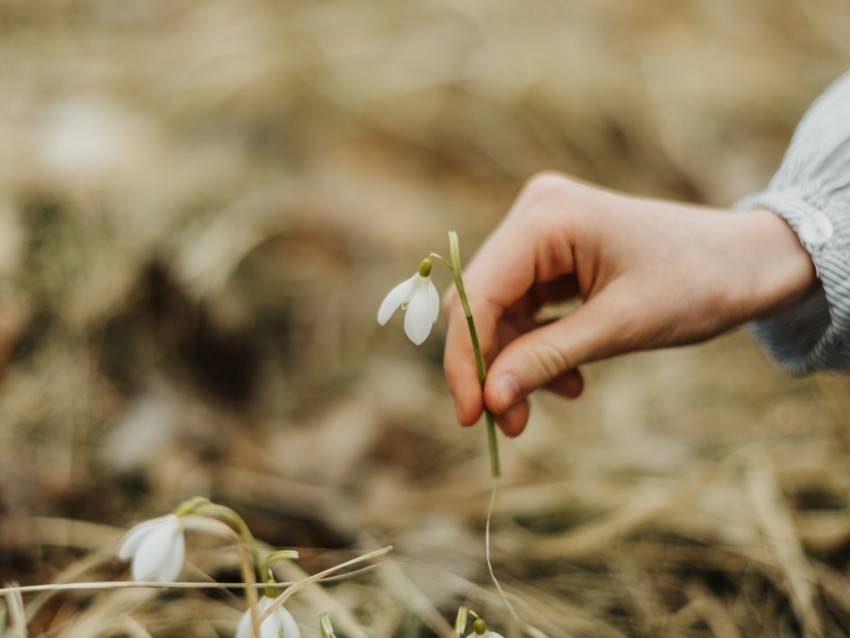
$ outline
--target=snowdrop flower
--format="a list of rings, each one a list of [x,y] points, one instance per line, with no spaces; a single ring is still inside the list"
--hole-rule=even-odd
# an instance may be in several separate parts
[[[432,263],[430,258],[426,258],[422,263],[417,273],[393,288],[384,299],[379,309],[377,318],[380,325],[385,325],[399,306],[406,311],[404,326],[405,332],[414,344],[419,345],[424,342],[439,314],[439,296],[431,280],[430,275]]]
[[[296,622],[293,617],[282,605],[269,615],[262,623],[260,627],[260,638],[301,638],[300,631]],[[250,610],[244,612],[239,622],[235,638],[252,638],[252,623]],[[257,616],[261,616],[274,602],[274,598],[263,596],[257,607]]]
[[[473,633],[468,634],[467,638],[504,638],[501,634],[488,630],[486,624],[483,619],[477,618],[473,624]]]
[[[185,548],[184,527],[182,518],[173,513],[164,516],[145,521],[134,526],[123,537],[118,555],[123,560],[131,560],[131,571],[133,579],[137,581],[147,581],[172,582],[176,580],[182,569],[185,556]]]
[[[179,575],[185,558],[185,541],[184,532],[187,528],[217,534],[233,535],[233,531],[222,521],[192,514],[197,503],[193,500],[183,504],[170,514],[142,522],[131,528],[122,539],[118,554],[120,560],[131,560],[131,571],[134,581],[145,581],[174,582]]]

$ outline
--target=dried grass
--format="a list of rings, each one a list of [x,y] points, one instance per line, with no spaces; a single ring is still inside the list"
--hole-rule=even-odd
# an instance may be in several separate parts
[[[457,229],[468,255],[499,219],[523,181],[537,170],[554,167],[613,188],[722,205],[762,186],[776,166],[795,122],[810,101],[848,65],[850,17],[842,0],[742,2],[483,0],[461,3],[193,1],[129,3],[77,0],[46,4],[0,1],[0,309],[0,580],[31,584],[89,582],[127,577],[113,557],[117,528],[202,493],[242,512],[258,536],[274,546],[300,548],[303,563],[281,575],[298,580],[390,542],[397,550],[379,569],[312,586],[286,602],[308,636],[318,636],[318,612],[330,611],[341,636],[445,636],[458,606],[466,603],[511,638],[524,634],[523,622],[549,636],[833,636],[850,634],[847,549],[850,545],[850,394],[844,378],[791,379],[776,369],[744,333],[736,333],[699,347],[638,355],[587,367],[588,393],[572,405],[540,397],[528,433],[503,445],[504,477],[492,523],[492,566],[522,622],[512,619],[486,572],[483,537],[489,483],[483,432],[457,429],[440,371],[441,329],[417,352],[394,329],[378,332],[373,315],[384,290]],[[244,604],[236,592],[131,590],[35,593],[9,598],[6,637],[22,632],[22,613],[31,636],[230,636]],[[233,552],[193,536],[187,579],[237,579]]]

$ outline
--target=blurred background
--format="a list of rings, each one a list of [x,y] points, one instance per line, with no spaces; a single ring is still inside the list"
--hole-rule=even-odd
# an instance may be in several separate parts
[[[458,428],[441,370],[443,321],[421,349],[407,342],[397,318],[380,330],[374,318],[382,297],[431,251],[448,253],[447,230],[458,230],[466,260],[503,215],[524,182],[538,170],[555,169],[626,192],[725,206],[767,184],[804,109],[850,62],[850,9],[844,0],[611,0],[327,1],[0,0],[0,581],[28,584],[126,578],[126,566],[113,558],[117,541],[129,524],[167,512],[184,498],[200,494],[234,507],[269,545],[301,549],[303,560],[280,577],[311,573],[386,544],[396,549],[378,569],[298,594],[289,605],[307,636],[318,636],[316,614],[329,610],[343,636],[447,636],[458,605],[467,603],[506,636],[837,636],[850,634],[850,394],[846,377],[789,378],[743,330],[697,347],[635,355],[586,367],[587,392],[575,403],[537,396],[528,432],[502,444],[504,474],[492,521],[492,564],[521,620],[511,616],[485,569],[484,524],[490,488],[484,430]],[[243,606],[238,593],[138,591],[30,595],[24,599],[32,636],[231,636]],[[238,580],[232,552],[193,536],[185,579]],[[435,269],[438,286],[449,286],[448,273]]]

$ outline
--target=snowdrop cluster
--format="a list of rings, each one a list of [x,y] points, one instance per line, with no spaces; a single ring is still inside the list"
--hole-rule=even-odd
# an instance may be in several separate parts
[[[298,553],[286,550],[272,553],[262,560],[254,537],[242,518],[232,510],[198,497],[183,503],[172,513],[137,524],[128,531],[121,541],[117,556],[131,563],[131,573],[134,580],[145,581],[174,582],[181,573],[186,553],[185,530],[191,526],[228,534],[242,540],[249,551],[258,582],[268,585],[254,610],[249,609],[241,615],[234,638],[301,638],[299,627],[292,615],[281,605],[275,605],[276,593],[272,564],[280,560],[296,558]],[[406,334],[414,344],[419,345],[425,341],[438,317],[440,308],[439,296],[431,278],[432,258],[439,260],[451,270],[456,288],[468,322],[472,344],[482,385],[486,374],[483,358],[463,285],[456,233],[449,233],[451,262],[434,253],[424,259],[415,274],[392,288],[381,304],[377,315],[378,323],[384,326],[400,307],[405,312],[404,327]],[[495,437],[495,423],[491,413],[485,409],[490,447],[492,476],[500,475],[498,450]],[[504,638],[500,634],[488,630],[483,620],[474,614],[473,632],[466,638]],[[333,629],[328,616],[324,614],[320,619],[320,628],[323,638],[334,638]],[[459,638],[466,630],[466,608],[461,608],[463,615],[459,617],[453,636]],[[259,620],[258,634],[254,630],[254,618]]]
[[[182,570],[186,554],[185,530],[189,529],[206,531],[240,538],[247,545],[259,580],[267,586],[253,610],[249,608],[240,617],[234,638],[301,638],[301,629],[291,613],[277,602],[277,587],[271,565],[282,560],[298,559],[298,552],[291,550],[281,550],[270,553],[261,561],[254,537],[243,520],[233,510],[201,498],[195,498],[181,504],[172,513],[142,522],[130,528],[121,540],[118,555],[122,560],[130,561],[133,580],[142,581],[174,582]],[[504,638],[501,634],[488,630],[483,620],[470,610],[461,606],[453,638],[460,638],[466,630],[467,615],[474,616],[473,631],[465,638]],[[319,616],[319,626],[322,638],[334,638],[335,634],[328,613]],[[259,627],[254,632],[254,617],[259,621]]]
[[[118,552],[119,559],[130,561],[132,578],[137,581],[174,582],[181,573],[186,553],[185,530],[189,528],[234,535],[234,528],[246,543],[252,555],[255,568],[262,582],[273,583],[271,564],[276,559],[297,557],[297,552],[287,551],[276,552],[260,563],[256,542],[241,517],[228,508],[197,498],[183,503],[172,513],[142,522],[132,527],[123,537]],[[263,619],[259,628],[259,638],[301,638],[300,630],[293,616],[282,606],[278,606]],[[250,608],[241,617],[237,627],[236,638],[254,638],[252,615]],[[259,600],[255,611],[256,617],[261,618],[275,602],[275,596],[266,594]]]

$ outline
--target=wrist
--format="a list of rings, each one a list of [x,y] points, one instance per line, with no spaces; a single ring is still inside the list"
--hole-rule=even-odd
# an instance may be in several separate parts
[[[753,282],[750,301],[752,318],[763,318],[781,313],[805,299],[817,285],[816,269],[810,255],[800,242],[795,232],[787,222],[778,215],[765,209],[755,209],[740,213],[741,221],[745,224],[748,244],[753,260]]]

